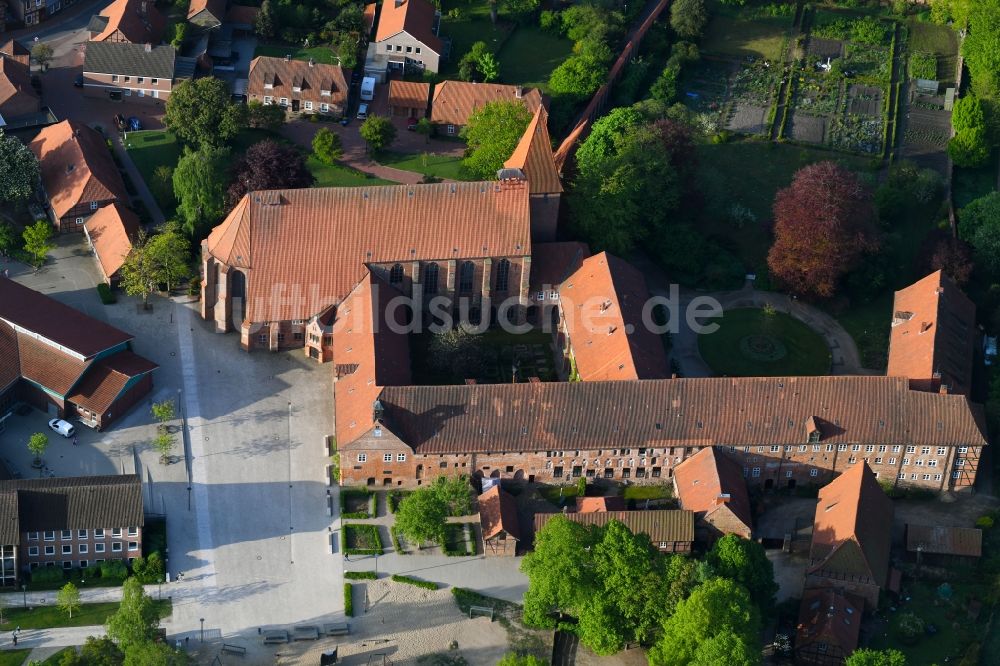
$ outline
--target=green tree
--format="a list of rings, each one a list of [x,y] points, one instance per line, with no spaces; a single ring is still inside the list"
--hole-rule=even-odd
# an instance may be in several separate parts
[[[154,448],[160,455],[159,459],[161,464],[166,464],[168,458],[172,452],[175,445],[175,439],[172,434],[165,432],[161,432],[155,436],[152,443]]]
[[[173,400],[165,400],[163,401],[153,403],[151,407],[151,412],[154,417],[162,425],[176,417],[175,405]]]
[[[151,186],[156,194],[158,201],[174,203],[174,195],[172,182],[174,169],[171,165],[159,165],[154,170]]]
[[[746,653],[759,655],[759,649],[755,649],[760,623],[759,613],[745,588],[731,580],[723,578],[713,578],[696,587],[689,597],[678,604],[675,613],[664,622],[662,636],[647,654],[650,666],[686,666],[699,658],[699,651],[714,652],[719,647],[705,644],[723,634],[731,634],[747,646]]]
[[[326,127],[319,129],[313,138],[312,143],[313,152],[317,159],[326,164],[332,164],[342,156],[343,150],[340,135]]]
[[[60,609],[67,613],[69,618],[72,619],[74,611],[79,611],[81,606],[80,592],[72,582],[68,582],[57,592],[57,604]]]
[[[14,202],[26,199],[31,196],[39,181],[39,165],[34,153],[16,137],[8,136],[0,128],[0,202]]]
[[[445,525],[448,514],[448,508],[445,502],[430,488],[421,488],[408,495],[400,502],[395,515],[395,528],[410,540],[418,544],[428,541],[439,543],[444,540],[446,531]]]
[[[210,228],[220,220],[224,213],[224,201],[226,186],[226,175],[230,160],[229,148],[218,148],[207,145],[196,151],[186,147],[174,171],[173,178],[174,193],[178,201],[177,212],[181,220],[184,231],[192,241],[199,242],[207,235]]]
[[[519,655],[516,653],[507,653],[498,661],[496,666],[548,666],[545,660],[529,654],[525,655]]]
[[[124,655],[111,640],[105,637],[98,638],[92,636],[87,638],[79,654],[74,649],[63,652],[58,662],[59,666],[122,666],[124,661]]]
[[[143,308],[148,310],[148,297],[152,292],[157,281],[157,271],[155,262],[149,251],[149,245],[148,236],[145,231],[140,229],[120,270],[121,286],[128,295],[142,297]]]
[[[214,77],[204,77],[199,79],[185,80],[175,86],[166,103],[164,122],[179,138],[188,143],[198,146],[203,145],[223,146],[248,124],[247,106],[231,102],[231,92],[227,83]]]
[[[499,76],[500,65],[494,54],[487,52],[478,59],[476,64],[484,82],[495,81]]]
[[[108,618],[106,628],[107,634],[127,656],[134,648],[153,641],[159,624],[159,614],[153,600],[146,594],[140,581],[135,576],[125,579],[122,589],[122,599],[118,610]]]
[[[54,55],[53,48],[47,43],[43,42],[39,42],[34,44],[31,50],[31,57],[41,66],[43,70],[47,69],[48,64],[52,59]]]
[[[22,234],[24,242],[24,250],[30,257],[32,265],[37,268],[44,264],[47,254],[56,246],[50,242],[52,234],[52,225],[48,222],[44,220],[39,221],[25,228]]]
[[[703,0],[675,0],[672,4],[670,10],[670,25],[677,35],[684,39],[697,39],[701,34],[708,20],[708,14]]]
[[[285,121],[286,116],[284,107],[276,104],[270,104],[266,105],[257,100],[250,100],[247,105],[247,116],[248,126],[257,129],[263,129],[271,131],[278,131]]]
[[[730,629],[726,629],[700,643],[696,649],[692,660],[687,666],[717,666],[721,664],[728,666],[758,666],[761,662],[760,649],[755,645],[748,642],[735,632]]]
[[[848,656],[845,662],[845,666],[906,666],[907,662],[905,655],[900,651],[892,649],[885,650],[859,649]]]
[[[360,129],[360,134],[367,144],[369,152],[376,153],[380,151],[392,143],[396,136],[396,128],[388,118],[376,115],[371,115],[365,120]]]
[[[191,274],[189,261],[190,257],[190,244],[188,240],[180,231],[175,223],[166,226],[164,230],[149,238],[147,250],[155,267],[157,283],[165,284],[168,292],[180,281],[188,278]]]
[[[596,588],[588,547],[594,543],[594,535],[587,526],[568,520],[561,516],[554,516],[535,536],[534,550],[525,556],[521,564],[521,571],[529,578],[529,589],[524,593],[523,609],[523,620],[529,626],[548,628],[556,625],[550,614],[554,611],[574,613],[593,598]]]
[[[555,95],[567,96],[572,99],[582,99],[592,94],[604,83],[608,70],[606,64],[581,56],[571,56],[561,63],[551,74],[549,80],[549,91]]]
[[[523,103],[515,100],[490,102],[476,110],[470,116],[467,124],[461,132],[469,147],[468,155],[463,161],[463,165],[470,173],[483,180],[494,179],[506,160],[510,157],[531,120],[531,115]]]
[[[468,81],[472,81],[482,77],[482,75],[478,68],[480,62],[487,56],[492,54],[487,44],[483,41],[477,41],[472,44],[468,52],[465,53],[459,61],[459,77],[463,80]]]
[[[959,211],[958,236],[973,246],[976,263],[994,275],[1000,275],[1000,192],[993,192],[971,202]]]
[[[759,543],[730,534],[716,541],[706,559],[718,575],[733,580],[747,589],[760,610],[764,613],[769,613],[773,607],[778,587],[774,580],[773,564],[767,557],[763,548]]]
[[[12,224],[6,221],[0,220],[0,256],[5,256],[12,255],[17,249],[17,234]]]
[[[976,0],[970,3],[968,18],[969,31],[962,45],[962,52],[972,80],[972,87],[980,97],[995,97],[1000,91],[1000,0]],[[954,18],[955,5],[951,10]]]
[[[952,123],[957,133],[958,132],[980,128],[985,128],[986,124],[983,106],[979,98],[973,94],[968,94],[956,100],[955,101],[952,116]]]
[[[36,464],[39,464],[48,446],[49,440],[47,436],[43,433],[35,433],[30,436],[27,447],[30,453],[34,456],[34,460]]]
[[[174,27],[174,35],[170,42],[173,47],[177,49],[181,48],[187,36],[188,28],[188,22],[177,22]]]
[[[473,513],[473,497],[472,488],[466,475],[452,477],[438,477],[430,487],[439,500],[444,503],[450,516],[465,516]]]
[[[968,168],[976,168],[984,165],[990,156],[990,147],[987,141],[985,128],[976,128],[959,132],[948,142],[948,154],[956,166]]]
[[[271,0],[263,0],[255,22],[255,31],[257,35],[266,41],[272,39],[276,33],[277,23],[275,12]]]
[[[151,641],[140,643],[125,651],[124,666],[184,666],[189,663],[188,657],[182,652],[170,647],[167,643]]]
[[[433,132],[433,125],[428,117],[421,117],[418,121],[416,127],[416,132],[425,137],[427,143]]]

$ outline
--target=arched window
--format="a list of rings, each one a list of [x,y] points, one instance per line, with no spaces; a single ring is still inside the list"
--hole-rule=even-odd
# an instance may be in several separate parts
[[[429,263],[425,265],[423,278],[424,282],[424,294],[438,294],[438,280],[439,268],[437,263]]]
[[[389,278],[389,282],[394,285],[402,282],[404,274],[403,271],[403,266],[398,263],[393,265],[390,271]]]
[[[475,268],[473,262],[469,261],[466,261],[461,264],[459,280],[459,294],[469,294],[472,290],[474,272]]]
[[[510,262],[506,259],[501,259],[497,266],[496,281],[496,285],[495,290],[499,292],[506,292],[508,289],[510,266]]]

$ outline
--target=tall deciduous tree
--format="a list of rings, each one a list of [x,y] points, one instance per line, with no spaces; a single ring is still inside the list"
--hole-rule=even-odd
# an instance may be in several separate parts
[[[962,45],[962,51],[971,77],[973,89],[982,97],[993,97],[1000,93],[1000,0],[973,0],[969,5],[969,31]]]
[[[679,37],[686,39],[695,39],[700,36],[708,19],[708,14],[703,0],[675,0],[672,4],[670,10],[670,25]]]
[[[158,275],[156,263],[149,250],[149,237],[145,230],[140,230],[133,242],[132,247],[120,269],[121,286],[129,296],[142,296],[144,309],[148,308],[148,298],[154,289],[158,279]]]
[[[54,53],[52,46],[44,42],[39,42],[34,44],[31,50],[31,56],[43,69],[47,69],[48,63],[52,60]]]
[[[144,642],[126,651],[123,666],[186,666],[189,662],[187,655],[163,642]]]
[[[395,528],[409,539],[419,544],[426,541],[441,542],[445,537],[445,527],[448,514],[447,504],[429,488],[421,488],[406,496],[401,502],[395,514]]]
[[[996,275],[1000,275],[1000,192],[993,192],[970,203],[959,211],[959,237],[972,245],[977,264]]]
[[[190,243],[175,223],[171,223],[162,231],[152,236],[149,240],[147,249],[155,267],[157,283],[165,284],[168,293],[178,283],[191,275],[190,258]]]
[[[884,650],[860,649],[852,653],[845,661],[845,666],[906,666],[907,662],[905,655],[901,652],[893,649]]]
[[[853,173],[833,162],[821,162],[803,168],[796,173],[790,186],[778,192],[774,203],[775,239],[768,255],[768,263],[772,276],[791,291],[801,296],[827,298],[835,293],[840,279],[857,265],[863,254],[877,249],[876,214],[871,191]]]
[[[369,152],[376,153],[390,145],[396,136],[396,128],[388,118],[376,115],[371,115],[365,120],[360,129],[360,134],[367,144]]]
[[[52,231],[52,225],[43,219],[30,226],[26,227],[22,233],[22,237],[24,241],[24,250],[29,254],[33,267],[38,268],[43,264],[47,255],[55,246],[51,241]]]
[[[153,641],[159,622],[158,611],[152,599],[146,594],[140,581],[134,577],[129,577],[122,586],[122,600],[118,610],[108,619],[106,627],[107,634],[126,655],[134,648]]]
[[[167,101],[164,122],[183,141],[196,145],[223,145],[248,125],[246,105],[232,103],[229,85],[213,76],[196,79],[183,81],[174,88]]]
[[[313,154],[322,162],[326,164],[332,164],[342,156],[343,152],[342,143],[339,134],[325,127],[319,129],[312,139],[312,144]]]
[[[33,152],[23,143],[15,137],[6,135],[0,128],[0,202],[15,202],[26,199],[31,195],[39,181],[39,168],[37,160]]]
[[[739,583],[748,590],[752,598],[762,612],[767,613],[772,609],[778,587],[775,582],[773,566],[760,543],[729,534],[716,541],[706,559],[717,574]]]
[[[529,578],[529,587],[524,596],[524,622],[530,626],[547,628],[555,626],[555,621],[551,616],[553,612],[575,612],[594,596],[595,585],[588,546],[592,546],[595,540],[593,533],[587,526],[556,516],[549,520],[543,529],[536,533],[534,550],[525,556],[521,564],[521,570]]]
[[[258,36],[265,40],[269,40],[273,38],[275,34],[277,26],[277,20],[271,0],[263,0],[255,22],[255,31]]]
[[[177,212],[181,219],[184,230],[193,241],[198,242],[205,237],[212,226],[218,222],[224,213],[226,178],[230,152],[228,148],[219,148],[207,145],[196,151],[186,147],[173,173],[174,194],[178,201]]]
[[[462,133],[469,146],[469,152],[462,165],[478,178],[486,180],[495,178],[497,172],[513,152],[531,119],[531,115],[523,103],[519,101],[494,101],[486,104],[472,113]]]
[[[675,612],[664,623],[662,636],[647,654],[650,666],[686,666],[692,663],[699,663],[700,655],[717,652],[720,645],[714,644],[722,636],[731,635],[747,647],[740,652],[747,656],[758,655],[756,659],[747,664],[759,664],[759,647],[755,649],[760,622],[759,613],[745,588],[731,580],[723,578],[713,578],[695,588],[689,597],[679,603]]]
[[[67,613],[69,618],[72,619],[73,613],[79,611],[81,606],[80,593],[77,587],[71,582],[67,582],[59,591],[57,595],[57,604],[60,609]]]
[[[297,148],[267,139],[251,145],[235,168],[233,180],[227,191],[227,203],[231,208],[248,192],[258,190],[295,188],[307,188],[314,182],[314,178],[307,168],[304,157]]]
[[[594,93],[604,82],[608,72],[608,68],[606,64],[588,57],[580,55],[575,55],[568,58],[552,71],[549,80],[549,91],[555,95],[563,96],[573,99],[582,99]]]

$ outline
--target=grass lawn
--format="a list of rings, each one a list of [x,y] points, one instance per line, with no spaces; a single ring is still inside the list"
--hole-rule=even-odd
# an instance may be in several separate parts
[[[76,653],[76,647],[66,647],[55,653],[45,660],[41,662],[42,666],[48,665],[57,666],[59,665],[63,656],[67,653],[71,652]]]
[[[498,55],[501,81],[546,90],[549,77],[552,71],[571,55],[573,44],[569,39],[543,31],[538,25],[526,24],[518,27],[510,38],[506,41]]]
[[[289,53],[293,59],[307,61],[311,58],[322,64],[338,64],[338,57],[330,46],[319,46],[307,48],[293,45],[263,44],[256,47],[254,51],[254,57],[262,56],[269,57],[283,58]]]
[[[703,359],[717,374],[727,376],[745,376],[824,375],[830,372],[831,355],[824,339],[805,324],[779,311],[769,315],[759,308],[739,308],[726,311],[721,319],[714,320],[720,325],[716,332],[699,336],[699,350]]]
[[[467,378],[474,378],[480,383],[503,383],[511,381],[511,368],[516,354],[518,370],[518,381],[527,381],[529,377],[538,377],[543,381],[553,381],[556,377],[552,355],[550,334],[535,330],[522,334],[507,333],[499,329],[490,329],[477,336],[480,346],[477,352],[482,361],[478,366],[467,370],[455,363],[446,367],[434,364],[431,359],[439,358],[429,351],[433,333],[425,332],[409,336],[414,383],[420,385],[442,385],[463,384]]]
[[[943,600],[936,591],[940,583],[908,580],[903,585],[906,594],[911,597],[911,601],[904,603],[893,613],[889,613],[889,627],[887,633],[881,626],[879,631],[874,632],[868,647],[875,649],[895,648],[905,653],[909,666],[920,666],[950,662],[958,662],[971,643],[983,640],[989,613],[988,604],[984,604],[978,618],[971,620],[966,609],[966,602],[971,597],[981,598],[984,591],[980,586],[973,583],[952,583],[953,593],[950,600]],[[897,619],[903,612],[913,612],[927,624],[933,624],[939,632],[932,636],[922,636],[913,644],[904,643],[899,637],[897,629]],[[987,659],[981,663],[996,663]]]
[[[0,631],[10,631],[19,626],[23,629],[41,629],[59,627],[75,627],[97,625],[103,625],[112,614],[116,612],[119,606],[118,602],[83,604],[78,612],[71,618],[56,606],[41,606],[27,609],[19,608],[7,608],[4,613],[5,622],[0,625]],[[160,617],[168,617],[172,611],[171,601],[167,600],[153,601],[159,609]]]
[[[745,20],[717,13],[709,22],[699,46],[701,52],[742,57],[750,55],[771,60],[780,60],[785,42],[785,38],[792,24],[792,17],[768,17],[749,20]]]
[[[933,53],[938,56],[938,78],[947,85],[952,85],[955,80],[958,50],[958,36],[956,32],[946,26],[939,25],[931,22],[913,19],[907,22],[909,33],[908,49],[912,52],[921,51]]]
[[[871,302],[857,305],[835,316],[837,320],[853,338],[860,354],[862,363],[865,368],[881,371],[886,370],[893,297],[893,290],[886,290]]]
[[[382,185],[395,184],[394,182],[375,177],[340,164],[327,165],[310,155],[306,160],[306,165],[316,180],[313,187],[348,187],[370,185]]]
[[[566,504],[575,502],[578,492],[576,483],[562,486],[548,485],[538,487],[538,493],[548,502],[556,507],[560,507]]]
[[[631,485],[624,488],[623,496],[626,500],[669,499],[673,497],[671,485],[646,485],[642,486],[636,485]]]
[[[485,0],[442,0],[441,7],[442,14],[440,36],[452,39],[450,59],[441,63],[440,79],[457,78],[459,60],[476,41],[484,41],[493,52],[499,52],[515,25],[500,18],[495,26],[490,20],[489,3]],[[461,15],[457,18],[450,18],[447,13],[457,8]],[[505,70],[501,59],[501,73]]]
[[[165,130],[129,132],[127,136],[126,149],[167,219],[174,217],[176,206],[171,187],[159,187],[154,174],[157,167],[164,165],[175,168],[181,154],[181,148],[174,134]]]
[[[31,653],[31,649],[16,649],[12,650],[6,650],[0,651],[0,666],[22,666],[30,653]]]
[[[698,180],[705,202],[700,226],[707,235],[720,239],[723,246],[732,249],[744,262],[748,269],[762,271],[771,242],[769,229],[772,218],[772,207],[777,191],[789,185],[795,172],[806,165],[825,160],[836,161],[855,171],[870,173],[871,160],[817,149],[765,142],[740,141],[726,144],[705,144],[696,146],[698,161]],[[739,228],[731,223],[729,212],[736,203],[751,209],[758,222]]]
[[[378,160],[381,164],[404,170],[411,171],[439,178],[454,180],[477,180],[466,172],[462,164],[463,158],[459,156],[443,155],[438,155],[430,153],[402,153],[385,151],[378,155]]]

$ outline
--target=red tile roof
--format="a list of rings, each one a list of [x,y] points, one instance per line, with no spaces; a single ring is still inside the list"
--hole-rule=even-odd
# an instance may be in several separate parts
[[[98,353],[131,340],[133,336],[61,303],[55,299],[23,286],[10,279],[0,277],[0,319],[42,337],[63,348],[84,358],[90,358]]]
[[[111,406],[131,379],[152,371],[158,367],[155,363],[130,351],[126,350],[101,359],[93,363],[80,382],[67,397],[70,402],[98,414],[104,414]]]
[[[340,106],[347,103],[348,87],[343,68],[336,65],[316,63],[311,64],[307,61],[270,57],[257,57],[251,62],[248,83],[248,93],[253,97],[271,96],[277,99],[281,98],[314,100]],[[299,93],[294,91],[294,87],[300,87]],[[265,84],[271,84],[273,88],[266,88]],[[328,91],[330,95],[322,95],[323,91]]]
[[[10,38],[7,42],[0,43],[0,53],[13,58],[13,59],[26,65],[30,65],[30,51],[14,39]]]
[[[376,15],[377,4],[373,2],[364,5],[363,14],[363,21],[365,28],[365,37],[368,38],[371,34],[374,27]]]
[[[4,321],[0,320],[0,393],[5,389],[20,378],[20,364],[17,339],[17,335],[13,328]]]
[[[41,102],[40,97],[31,86],[29,66],[16,58],[0,55],[0,114],[7,114],[7,121],[16,116],[39,111]]]
[[[455,453],[566,449],[590,450],[623,447],[653,447],[729,445],[735,441],[747,445],[805,444],[805,422],[815,413],[825,414],[830,423],[823,436],[823,444],[878,442],[888,444],[957,446],[985,446],[982,422],[965,397],[910,391],[905,379],[876,376],[829,376],[815,377],[680,378],[668,380],[443,386],[398,386],[384,388],[380,398],[386,409],[386,419],[398,436],[420,453]]]
[[[909,378],[914,389],[936,391],[942,386],[948,387],[950,392],[968,394],[970,389],[976,332],[975,323],[975,305],[944,272],[940,270],[895,293],[887,375]]]
[[[557,290],[564,280],[581,267],[583,261],[590,253],[588,246],[584,243],[575,241],[561,242],[535,243],[532,248],[529,297],[534,298],[536,292]]]
[[[166,21],[161,12],[157,9],[153,0],[115,0],[101,11],[100,16],[107,17],[108,21],[103,31],[91,39],[91,41],[103,41],[111,37],[116,31],[120,31],[128,42],[136,44],[159,44],[163,37]]]
[[[483,538],[489,540],[504,532],[515,539],[520,540],[521,536],[518,519],[516,500],[513,496],[502,490],[499,485],[495,485],[478,497],[478,504]]]
[[[825,643],[830,656],[834,659],[834,647],[839,649],[839,654],[841,658],[853,652],[858,646],[863,608],[854,606],[847,598],[830,588],[806,590],[803,594],[800,610],[796,641],[796,651],[802,650],[819,643]]]
[[[639,511],[620,511],[585,513],[535,513],[534,518],[534,529],[536,533],[543,528],[545,524],[557,515],[578,523],[595,526],[605,526],[614,519],[626,525],[633,534],[647,533],[655,548],[660,542],[694,542],[694,514],[689,510],[641,510]]]
[[[140,228],[139,217],[134,213],[117,202],[100,209],[85,222],[85,230],[93,246],[104,275],[109,279],[120,269],[132,248],[132,239],[137,235]]]
[[[891,501],[882,490],[874,474],[865,462],[861,461],[820,490],[814,521],[812,545],[810,550],[811,570],[840,574],[871,577],[881,587],[885,587],[888,579],[891,533],[887,526],[892,525],[893,509]],[[911,443],[921,443],[916,439]]]
[[[682,462],[674,468],[674,478],[681,507],[709,516],[723,506],[727,506],[748,529],[752,529],[752,518],[749,497],[741,468],[736,462],[728,458],[715,447],[711,446],[705,448]]]
[[[393,107],[412,108],[426,111],[429,102],[430,90],[430,83],[403,81],[394,79],[389,81],[389,105]]]
[[[623,511],[627,508],[624,498],[620,496],[613,496],[609,497],[577,497],[575,500],[576,513],[587,513],[617,511]]]
[[[65,396],[81,377],[91,362],[74,357],[25,333],[17,333],[20,364],[20,372],[22,377],[46,388],[61,396]]]
[[[203,11],[207,11],[212,17],[221,23],[225,15],[227,0],[191,0],[187,16],[188,20],[190,20]]]
[[[605,252],[584,259],[580,268],[563,282],[559,290],[561,311],[580,379],[586,381],[620,380],[665,378],[671,375],[660,336],[649,330],[653,320],[644,323],[644,309],[650,297],[642,274],[630,264]]]
[[[212,231],[207,241],[208,251],[221,262],[246,270],[248,287],[247,320],[256,322],[308,319],[345,298],[365,273],[365,264],[401,261],[444,261],[454,258],[525,256],[531,253],[528,196],[527,188],[505,188],[495,182],[467,182],[418,185],[302,189],[254,192],[245,196],[224,221]]]
[[[906,524],[906,545],[909,552],[918,552],[933,554],[941,554],[972,557],[980,557],[982,553],[982,530],[973,528]]]
[[[427,0],[383,0],[379,17],[375,41],[380,42],[390,38],[404,31],[421,42],[427,47],[439,55],[443,53],[443,45],[441,40],[434,32],[434,27],[436,12],[435,6]]]
[[[84,124],[72,119],[43,128],[29,146],[39,160],[43,184],[57,218],[62,218],[78,205],[94,201],[117,199],[127,201],[128,197],[121,177],[102,135]]]
[[[531,194],[557,194],[563,192],[560,176],[553,157],[552,144],[547,128],[548,115],[543,105],[539,105],[530,123],[510,158],[504,164],[504,168],[520,170],[527,178]]]
[[[464,126],[473,112],[491,102],[521,100],[530,113],[534,114],[543,104],[542,94],[535,88],[525,89],[521,86],[492,83],[478,83],[450,80],[435,84],[431,107],[431,121],[438,124],[448,124]]]

